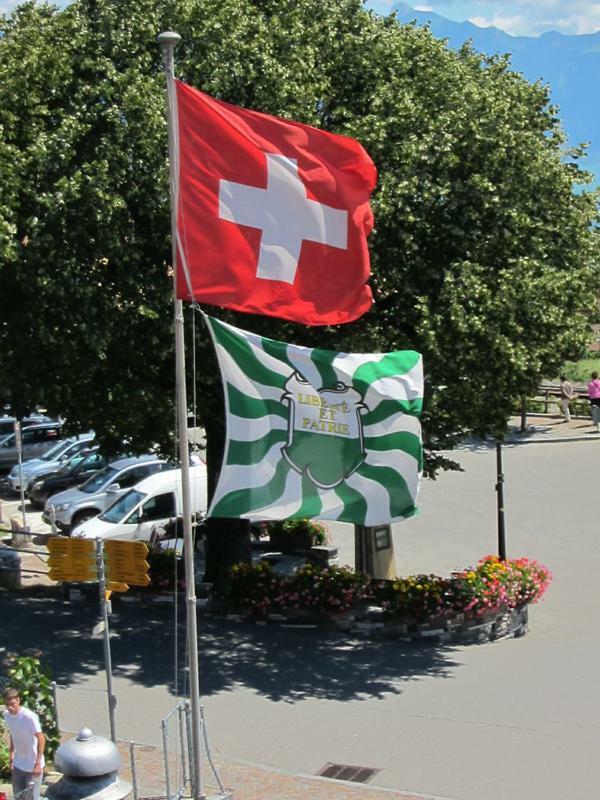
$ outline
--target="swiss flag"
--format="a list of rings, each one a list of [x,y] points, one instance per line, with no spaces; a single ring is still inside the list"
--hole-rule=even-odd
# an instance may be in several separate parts
[[[295,122],[240,108],[212,98],[177,80],[179,142],[177,298],[282,318],[310,325],[329,325],[350,322],[365,313],[373,302],[367,281],[370,273],[366,238],[374,225],[368,199],[376,184],[376,168],[358,141]]]

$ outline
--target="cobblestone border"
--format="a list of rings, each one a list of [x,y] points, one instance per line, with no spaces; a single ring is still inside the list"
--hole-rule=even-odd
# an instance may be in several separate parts
[[[474,644],[521,637],[527,633],[529,617],[527,605],[485,613],[481,615],[458,614],[436,618],[419,623],[387,618],[380,606],[369,606],[339,615],[300,610],[284,613],[270,613],[264,619],[245,612],[232,612],[207,599],[197,599],[198,611],[205,615],[236,622],[250,623],[260,626],[274,625],[286,628],[335,630],[366,638],[392,639],[403,642]],[[118,596],[123,605],[136,604],[150,605],[155,604],[173,604],[173,594],[143,595],[130,594]]]
[[[276,624],[288,628],[329,628],[368,638],[380,638],[415,643],[420,642],[470,644],[482,643],[524,636],[528,630],[528,607],[525,605],[517,608],[488,613],[475,617],[458,614],[421,623],[411,623],[386,618],[379,607],[370,607],[364,613],[357,612],[338,617],[300,612],[292,614],[269,614],[264,620],[246,614],[217,614],[228,620],[250,622],[260,625]]]

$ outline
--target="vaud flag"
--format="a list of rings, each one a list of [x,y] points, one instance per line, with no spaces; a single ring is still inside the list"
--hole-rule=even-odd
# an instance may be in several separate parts
[[[374,223],[368,200],[376,182],[376,169],[362,146],[355,140],[221,102],[177,81],[179,178],[177,225],[178,251],[178,297],[252,313],[268,315],[312,325],[325,325],[349,322],[364,314],[372,305],[367,237]]]
[[[415,351],[401,351],[382,354],[349,354],[298,346],[268,339],[239,329],[212,318],[207,318],[219,361],[225,394],[227,435],[223,466],[208,516],[273,520],[298,517],[328,519],[368,525],[389,523],[414,514],[422,469],[422,448],[419,419],[423,393],[422,357]]]

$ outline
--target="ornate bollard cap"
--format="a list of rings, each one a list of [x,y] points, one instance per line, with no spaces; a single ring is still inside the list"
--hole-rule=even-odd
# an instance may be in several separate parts
[[[56,769],[66,776],[91,778],[118,771],[123,764],[117,749],[113,742],[104,737],[95,735],[89,727],[83,727],[76,738],[65,742],[57,749],[54,760]]]

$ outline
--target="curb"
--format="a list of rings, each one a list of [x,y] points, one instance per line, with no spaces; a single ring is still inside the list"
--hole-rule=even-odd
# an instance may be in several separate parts
[[[554,436],[552,434],[545,436],[540,433],[533,432],[533,438],[521,439],[511,437],[503,440],[503,444],[513,444],[517,445],[526,444],[549,443],[560,443],[582,441],[595,441],[600,440],[600,433],[594,432],[588,435]]]

